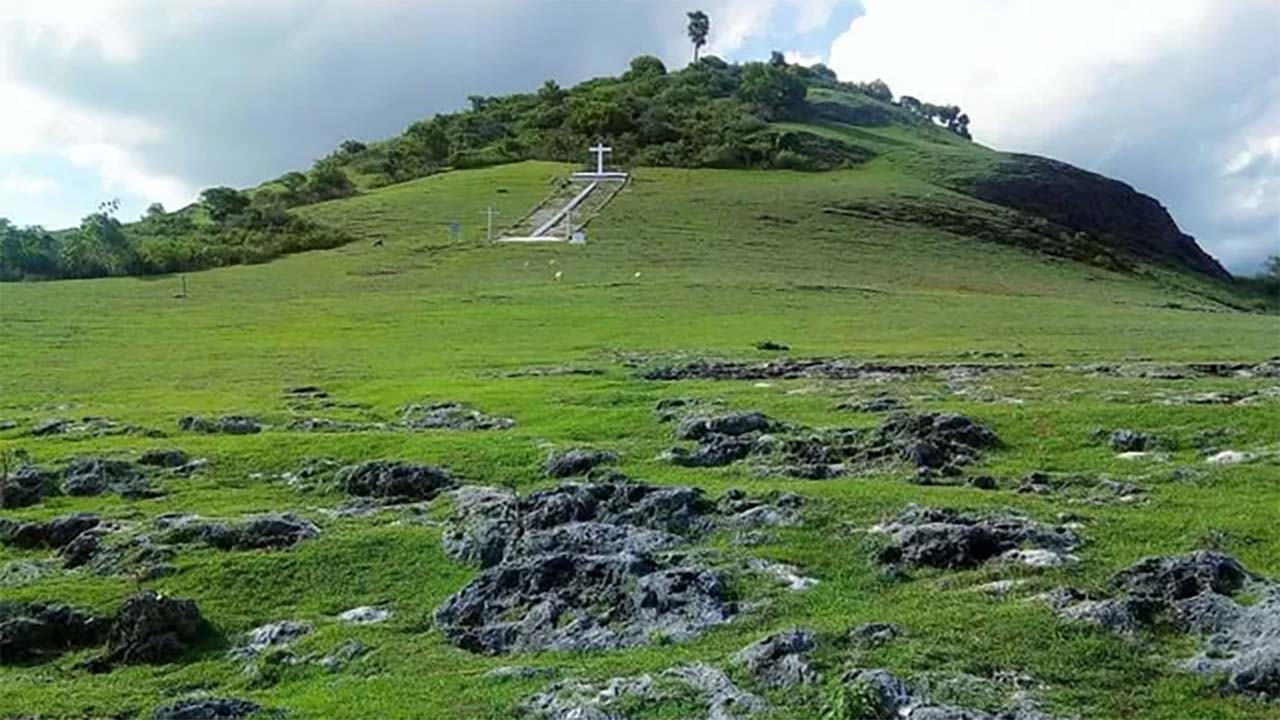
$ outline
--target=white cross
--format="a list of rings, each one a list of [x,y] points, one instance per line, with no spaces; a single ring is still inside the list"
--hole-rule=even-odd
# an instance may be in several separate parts
[[[597,163],[597,174],[603,174],[604,170],[603,163],[605,154],[612,152],[612,147],[604,146],[601,142],[595,146],[588,149],[596,155]]]

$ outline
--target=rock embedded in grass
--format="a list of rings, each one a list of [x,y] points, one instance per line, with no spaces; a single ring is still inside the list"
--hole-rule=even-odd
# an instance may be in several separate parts
[[[904,635],[905,631],[896,624],[884,622],[870,622],[859,625],[850,632],[850,637],[856,644],[864,649],[870,649],[884,645]]]
[[[0,664],[17,664],[43,661],[67,652],[100,644],[108,631],[108,622],[81,610],[64,605],[29,602],[0,601]]]
[[[551,455],[544,463],[544,470],[549,477],[562,478],[584,474],[598,466],[610,464],[617,462],[618,458],[616,453],[600,450],[574,448],[563,452]]]
[[[64,418],[51,418],[39,422],[32,426],[30,433],[33,437],[41,437],[62,434],[72,422]]]
[[[6,476],[3,508],[17,508],[26,507],[40,503],[47,497],[61,495],[62,491],[56,473],[44,470],[34,465],[24,464]]]
[[[868,399],[843,403],[837,406],[837,410],[865,413],[883,413],[901,411],[905,409],[901,401],[889,396],[877,396]]]
[[[384,608],[372,606],[360,606],[339,613],[338,619],[346,623],[356,625],[365,625],[378,624],[387,621],[392,615],[391,611]]]
[[[73,460],[63,469],[63,489],[68,495],[79,496],[93,496],[111,492],[127,499],[140,499],[157,497],[159,493],[153,489],[144,472],[134,464],[126,461],[100,457],[81,457]]]
[[[138,464],[148,466],[172,469],[180,467],[190,462],[188,455],[180,449],[173,448],[148,450],[138,458]]]
[[[193,698],[179,701],[157,708],[151,716],[151,720],[246,720],[263,709],[255,703],[246,700],[229,698]]]
[[[1187,555],[1146,558],[1115,574],[1109,584],[1112,597],[1095,600],[1086,599],[1081,593],[1064,587],[1043,597],[1065,619],[1094,623],[1111,632],[1130,635],[1143,628],[1169,627],[1204,639],[1203,649],[1183,665],[1195,673],[1223,678],[1222,691],[1256,696],[1273,700],[1280,699],[1280,585],[1251,574],[1233,557],[1214,551],[1199,551]],[[1252,602],[1241,602],[1241,594],[1248,592],[1253,596]]]
[[[1055,720],[1050,716],[1040,711],[1026,698],[997,713],[990,713],[980,710],[940,704],[931,701],[923,692],[882,668],[850,670],[841,680],[841,684],[862,705],[863,715],[859,716],[884,720],[896,719],[907,720]]]
[[[733,412],[712,416],[694,416],[684,419],[677,428],[676,433],[677,438],[685,440],[701,440],[710,436],[720,435],[725,436],[738,436],[767,431],[776,424],[760,411],[748,411],[746,412]]]
[[[890,544],[880,551],[878,559],[881,564],[891,565],[899,563],[943,569],[973,569],[1007,553],[1036,549],[1045,552],[1034,555],[1039,562],[1052,553],[1066,563],[1070,552],[1080,546],[1081,541],[1072,531],[1009,515],[980,518],[949,509],[940,509],[911,505],[893,520],[877,525],[872,531],[890,536]]]
[[[290,513],[272,513],[251,517],[242,522],[233,524],[203,520],[196,516],[184,515],[167,515],[157,518],[157,527],[161,532],[161,540],[166,543],[181,543],[200,542],[222,550],[257,550],[261,549],[280,550],[286,549],[300,542],[318,537],[320,533],[319,529],[314,523]]]
[[[237,435],[256,434],[262,431],[264,425],[258,418],[242,415],[226,415],[211,419],[200,416],[186,416],[178,420],[178,427],[183,431],[209,434],[222,434]]]
[[[775,688],[787,688],[816,682],[819,676],[810,663],[807,655],[816,648],[817,643],[813,633],[803,630],[787,630],[766,637],[746,647],[734,654],[732,662],[745,668],[749,674],[767,686]]]
[[[313,631],[313,626],[309,623],[293,620],[284,620],[260,626],[246,633],[241,644],[231,650],[231,655],[242,660],[252,658],[268,650],[285,647]]]
[[[75,513],[70,515],[60,516],[44,522],[19,522],[0,517],[0,543],[25,549],[42,548],[59,549],[69,544],[83,533],[99,525],[100,520],[97,515],[90,513]]]
[[[179,660],[192,645],[208,633],[208,628],[195,602],[191,600],[171,598],[146,590],[131,595],[113,617],[106,638],[106,653],[88,663],[87,667],[94,672],[107,671],[118,665],[163,664]]]
[[[455,487],[457,483],[447,471],[438,467],[391,461],[372,461],[340,468],[335,475],[336,482],[347,494],[352,496],[393,500],[414,501],[430,500],[442,491]]]
[[[696,663],[669,668],[661,673],[612,678],[597,683],[574,679],[558,681],[525,701],[520,707],[521,715],[539,720],[616,720],[624,717],[625,708],[639,707],[657,708],[668,702],[678,703],[682,709],[694,704],[700,706],[706,720],[737,720],[767,710],[767,705],[764,700],[737,687],[723,671],[709,664]]]
[[[1119,452],[1138,452],[1147,450],[1155,446],[1154,438],[1150,435],[1129,429],[1117,429],[1110,433],[1107,441],[1112,450]]]
[[[714,572],[696,567],[664,567],[653,558],[629,553],[603,554],[553,553],[513,559],[491,568],[443,603],[435,616],[448,642],[477,653],[494,654],[548,650],[589,650],[614,649],[646,644],[660,637],[674,641],[685,640],[729,619],[736,612],[721,578]]]
[[[944,363],[930,364],[863,362],[829,358],[790,358],[765,362],[697,360],[681,365],[659,365],[641,371],[640,375],[643,379],[665,381],[690,380],[752,380],[811,379],[847,380],[877,378],[908,377],[931,374],[942,374],[959,371],[973,374],[996,371],[1024,369],[1030,365],[1003,363]]]
[[[515,425],[515,421],[509,417],[491,416],[461,403],[452,402],[414,404],[401,408],[401,425],[414,430],[447,429],[468,431],[509,429]]]
[[[751,457],[757,460],[760,474],[824,480],[852,470],[868,470],[903,461],[923,474],[959,474],[958,467],[973,461],[982,450],[999,445],[999,440],[991,430],[965,416],[941,413],[893,413],[872,431],[850,428],[816,430],[785,425],[756,411],[712,416],[687,416],[676,429],[677,438],[698,441],[693,450],[675,446],[662,455],[670,463],[693,467],[714,467],[726,465]]]
[[[486,570],[437,609],[436,620],[449,642],[474,652],[492,654],[553,649],[612,649],[649,643],[660,637],[679,641],[725,621],[736,612],[719,574],[695,563],[658,556],[658,552],[682,542],[680,534],[700,531],[710,524],[702,514],[710,509],[697,490],[685,487],[664,487],[627,483],[567,484],[521,497],[495,489],[462,488],[452,493],[456,519],[443,538],[447,552],[457,559],[478,561]]]

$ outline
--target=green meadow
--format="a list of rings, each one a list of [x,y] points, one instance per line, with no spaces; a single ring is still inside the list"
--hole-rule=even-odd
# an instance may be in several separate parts
[[[539,678],[492,681],[484,673],[504,664],[553,668],[558,676],[594,679],[656,671],[687,661],[723,662],[736,650],[778,628],[806,627],[819,633],[822,683],[794,691],[770,691],[733,676],[769,700],[768,719],[817,717],[843,669],[882,666],[910,678],[972,678],[980,692],[940,698],[995,709],[1013,690],[992,678],[1021,673],[1044,708],[1067,717],[1236,720],[1276,718],[1277,706],[1219,694],[1216,682],[1178,667],[1196,648],[1185,636],[1157,630],[1126,639],[1060,619],[1030,596],[1063,585],[1093,590],[1138,558],[1211,547],[1232,553],[1254,573],[1280,579],[1280,397],[1244,405],[1177,405],[1176,398],[1209,391],[1263,392],[1280,381],[1262,378],[1157,379],[1095,375],[1076,366],[1098,363],[1260,362],[1280,353],[1280,319],[1234,310],[1213,282],[1144,264],[1123,273],[931,226],[910,211],[945,203],[993,232],[1017,225],[1017,214],[923,181],[886,156],[855,169],[816,173],[642,168],[587,229],[587,245],[486,243],[483,213],[494,207],[501,225],[514,224],[572,169],[564,164],[531,162],[443,173],[297,211],[356,239],[343,247],[186,275],[186,297],[176,275],[0,285],[0,419],[0,448],[49,467],[85,454],[133,458],[149,448],[176,447],[211,464],[189,478],[156,475],[159,498],[55,497],[4,516],[29,521],[87,510],[135,528],[173,511],[224,519],[288,509],[320,525],[322,535],[286,551],[183,550],[175,573],[140,585],[196,601],[217,633],[179,663],[90,674],[78,667],[93,651],[69,653],[46,663],[0,667],[0,717],[145,717],[156,707],[193,692],[246,698],[295,718],[504,718],[549,681]],[[620,651],[484,657],[450,646],[433,623],[434,608],[478,574],[440,551],[449,503],[440,498],[424,511],[334,517],[342,493],[300,492],[279,478],[311,458],[408,460],[446,467],[464,482],[529,490],[550,485],[539,465],[549,451],[577,446],[614,449],[622,472],[644,482],[698,486],[713,500],[734,487],[756,496],[786,490],[805,497],[805,522],[746,549],[720,531],[697,542],[727,559],[762,557],[794,565],[819,584],[794,593],[743,572],[729,577],[732,592],[753,609],[693,640]],[[817,481],[759,477],[744,463],[709,469],[675,467],[657,457],[676,441],[652,410],[663,397],[693,397],[816,427],[873,427],[881,416],[837,409],[840,403],[881,393],[900,398],[913,410],[960,412],[992,428],[1004,442],[970,469],[998,478],[997,490],[911,484],[906,469]],[[880,574],[868,528],[911,503],[979,510],[1014,509],[1049,523],[1062,511],[1084,516],[1079,565],[1046,570],[913,571],[907,580],[889,581]],[[1020,367],[955,380],[931,374],[886,380],[654,381],[640,378],[641,367],[705,358],[765,361],[781,355],[753,348],[763,339],[786,343],[789,356],[932,363],[1000,362]],[[402,405],[455,400],[517,422],[509,431],[300,433],[285,429],[299,415],[368,422],[394,418]],[[246,630],[281,619],[303,619],[317,628],[290,649],[320,656],[355,638],[372,651],[337,674],[308,663],[245,667],[226,652]],[[55,567],[33,578],[0,575],[0,598],[62,602],[110,614],[140,582]],[[1069,505],[1063,497],[1016,494],[1019,479],[1032,471],[1107,476],[1144,487],[1141,504]],[[168,437],[32,437],[30,427],[48,418],[89,415],[160,430]],[[259,416],[269,427],[256,436],[199,435],[178,430],[180,416],[228,414]],[[1139,459],[1121,459],[1092,433],[1124,427],[1170,438],[1172,450]],[[850,629],[872,620],[898,623],[906,636],[881,648],[860,651],[846,640]],[[1260,454],[1254,463],[1207,465],[1195,438],[1219,430],[1226,447]],[[321,386],[340,406],[315,412],[290,409],[282,390],[298,384]],[[359,605],[385,605],[394,613],[386,624],[352,628],[334,615]],[[44,561],[49,552],[0,547],[0,566]],[[1004,600],[973,589],[1001,577],[1028,581]],[[636,709],[635,717],[684,717],[674,706]],[[882,216],[839,211],[868,204],[906,209]]]

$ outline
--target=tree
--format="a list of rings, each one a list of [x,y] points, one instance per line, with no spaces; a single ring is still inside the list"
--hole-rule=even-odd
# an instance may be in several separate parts
[[[166,211],[162,203],[156,202],[149,205],[146,209],[142,218],[142,220],[154,219],[164,216]]]
[[[694,47],[694,53],[693,58],[695,63],[697,62],[700,48],[706,45],[710,29],[710,21],[708,16],[703,12],[699,10],[687,13],[688,19],[687,33]]]
[[[448,158],[451,149],[449,140],[446,130],[446,122],[440,115],[427,122],[419,121],[409,127],[406,134],[416,142],[421,148],[425,158],[434,162],[441,162]]]
[[[806,85],[786,68],[763,63],[756,62],[744,64],[741,76],[740,94],[743,100],[754,104],[763,110],[767,120],[777,120],[795,118],[802,114],[806,93]]]
[[[893,99],[893,94],[889,86],[882,79],[877,79],[860,86],[863,92],[873,98],[885,102],[891,102]]]
[[[659,58],[651,55],[641,55],[631,60],[629,71],[624,75],[624,79],[633,79],[664,76],[667,71],[665,66]]]
[[[924,104],[918,99],[913,96],[905,95],[900,97],[898,102],[899,106],[911,113],[924,115]]]
[[[779,51],[775,50],[771,52],[769,63],[770,65],[776,67],[786,67],[788,64],[783,53]]]
[[[307,192],[310,200],[321,201],[350,196],[355,194],[355,187],[340,165],[332,160],[323,160],[318,162],[312,171],[308,181]]]
[[[242,213],[249,207],[250,199],[242,193],[230,187],[220,186],[206,189],[200,195],[201,202],[206,208],[211,218],[218,223],[223,223],[232,216]]]
[[[1275,279],[1280,280],[1280,255],[1272,255],[1265,261],[1266,274]]]
[[[563,102],[567,94],[554,79],[547,79],[537,93],[538,97],[541,102],[550,105],[558,105]],[[653,57],[651,56],[642,56],[632,61],[631,66],[633,71],[635,70],[637,61],[645,57]],[[657,63],[661,64],[660,59]]]
[[[340,152],[347,155],[354,155],[362,152],[367,149],[367,145],[357,140],[349,139],[343,141],[339,147]]]

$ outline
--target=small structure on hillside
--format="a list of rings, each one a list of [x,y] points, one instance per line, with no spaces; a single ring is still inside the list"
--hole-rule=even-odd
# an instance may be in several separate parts
[[[625,180],[628,176],[627,172],[615,171],[605,171],[604,156],[614,149],[599,142],[588,150],[595,155],[596,165],[595,172],[577,172],[572,175],[573,180],[587,181],[610,180]]]
[[[630,176],[626,172],[606,170],[604,157],[613,149],[599,142],[588,150],[595,155],[595,172],[575,172],[548,198],[538,205],[513,228],[514,234],[501,238],[497,242],[569,242],[573,244],[586,244],[586,235],[580,231],[585,223],[602,210],[627,181]]]

